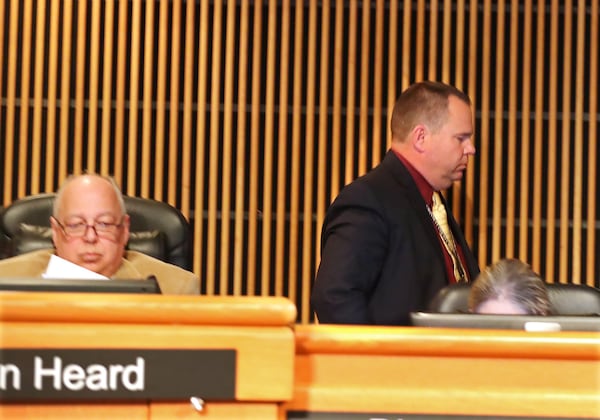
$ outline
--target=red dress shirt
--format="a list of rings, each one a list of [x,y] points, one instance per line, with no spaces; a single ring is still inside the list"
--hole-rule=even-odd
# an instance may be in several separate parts
[[[426,204],[431,208],[432,204],[432,197],[434,190],[424,177],[398,152],[394,151],[395,155],[400,159],[414,180]],[[447,275],[450,280],[450,283],[456,283],[457,279],[455,278],[454,269],[452,258],[444,245],[441,237],[438,231],[438,239],[443,250]],[[463,267],[467,266],[465,262],[464,254],[460,244],[456,241],[454,241],[460,259]],[[465,269],[465,275],[468,282],[468,273]]]

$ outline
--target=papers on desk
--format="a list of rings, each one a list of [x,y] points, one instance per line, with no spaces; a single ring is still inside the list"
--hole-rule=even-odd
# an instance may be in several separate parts
[[[51,257],[45,273],[41,274],[43,278],[63,279],[97,279],[109,280],[109,278],[87,269],[64,259],[53,254]]]

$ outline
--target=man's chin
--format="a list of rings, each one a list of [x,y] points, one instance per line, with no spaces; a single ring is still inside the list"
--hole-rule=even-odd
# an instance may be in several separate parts
[[[459,181],[463,179],[464,175],[464,170],[460,170],[462,171],[457,171],[454,175],[454,181]]]
[[[101,268],[100,265],[100,261],[96,261],[92,262],[88,261],[83,261],[78,264],[79,265],[88,270],[92,271],[96,273],[100,273]]]
[[[455,173],[451,179],[449,185],[445,188],[449,188],[456,184],[460,183],[463,179],[463,174],[462,172],[460,173]]]
[[[462,180],[462,176],[460,177],[456,177],[449,179],[447,179],[445,184],[440,187],[439,186],[439,190],[446,190],[451,188],[455,185],[460,184]]]

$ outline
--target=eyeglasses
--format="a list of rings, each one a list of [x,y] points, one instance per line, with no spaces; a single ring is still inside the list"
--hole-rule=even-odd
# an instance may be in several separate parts
[[[118,234],[119,230],[123,225],[123,219],[118,223],[113,223],[101,221],[94,221],[93,224],[88,224],[83,221],[79,221],[63,224],[55,218],[53,218],[67,236],[74,237],[82,237],[86,235],[88,228],[92,228],[98,237],[113,238]]]

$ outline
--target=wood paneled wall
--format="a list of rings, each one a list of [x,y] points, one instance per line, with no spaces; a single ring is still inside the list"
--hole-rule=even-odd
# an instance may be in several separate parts
[[[598,1],[534,1],[446,0],[297,1],[69,0],[0,0],[0,142],[2,157],[0,192],[4,206],[25,195],[55,190],[67,174],[92,171],[113,175],[126,194],[159,199],[178,207],[192,223],[194,238],[194,271],[201,276],[205,295],[286,295],[298,304],[299,322],[310,323],[309,293],[319,260],[320,228],[327,206],[343,186],[378,163],[389,145],[388,119],[396,96],[412,82],[435,78],[463,88],[474,99],[477,155],[470,163],[465,181],[448,192],[448,197],[482,266],[505,256],[526,260],[549,281],[600,284],[598,186]]]

